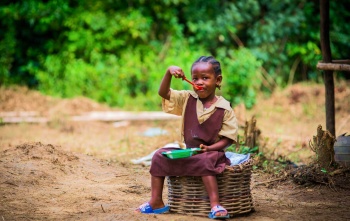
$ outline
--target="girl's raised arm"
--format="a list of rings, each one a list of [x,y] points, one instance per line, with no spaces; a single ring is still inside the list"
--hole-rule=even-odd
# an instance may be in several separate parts
[[[181,68],[176,66],[170,66],[167,70],[162,80],[159,88],[158,93],[162,98],[169,100],[170,98],[170,88],[172,76],[175,76],[175,78],[181,78],[181,80],[184,76],[184,74]]]

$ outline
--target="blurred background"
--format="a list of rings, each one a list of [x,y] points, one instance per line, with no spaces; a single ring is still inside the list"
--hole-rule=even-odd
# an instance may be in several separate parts
[[[109,106],[132,110],[160,110],[161,106],[157,92],[160,81],[169,65],[180,65],[189,79],[191,65],[200,55],[214,55],[222,64],[224,82],[220,93],[231,101],[233,105],[244,104],[248,109],[253,107],[259,94],[269,95],[276,89],[300,82],[323,84],[322,72],[315,69],[317,62],[322,60],[320,45],[320,24],[319,1],[313,0],[206,0],[130,0],[126,1],[108,0],[26,0],[19,1],[2,0],[0,6],[0,86],[23,85],[51,96],[65,98],[84,96]],[[330,34],[332,55],[333,59],[349,59],[350,47],[350,0],[330,1]],[[180,80],[173,80],[172,87],[176,89],[190,89],[190,85]],[[335,74],[336,80],[349,79],[349,75],[339,72]]]

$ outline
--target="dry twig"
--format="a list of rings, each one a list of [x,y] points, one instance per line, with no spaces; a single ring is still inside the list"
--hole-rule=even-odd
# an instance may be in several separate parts
[[[104,209],[102,204],[101,203],[101,207],[104,213],[106,213]]]

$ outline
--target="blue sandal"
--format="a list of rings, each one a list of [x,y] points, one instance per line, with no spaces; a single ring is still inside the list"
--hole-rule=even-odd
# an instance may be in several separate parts
[[[156,209],[152,209],[152,208],[148,201],[147,203],[142,204],[138,209],[141,213],[146,214],[160,214],[164,213],[169,212],[170,208],[168,205],[167,205],[162,208]]]
[[[226,209],[223,207],[219,205],[214,206],[211,210],[211,211],[208,216],[211,219],[227,219],[229,218],[229,214],[228,214]],[[226,215],[224,216],[216,216],[217,211],[218,212],[226,212]]]

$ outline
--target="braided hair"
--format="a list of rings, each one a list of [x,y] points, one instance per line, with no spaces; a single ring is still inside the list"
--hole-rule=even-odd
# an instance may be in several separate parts
[[[214,72],[216,76],[221,75],[221,67],[220,62],[216,60],[213,56],[202,56],[198,58],[192,65],[191,69],[192,71],[193,66],[198,63],[202,62],[209,63],[212,65]]]

